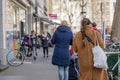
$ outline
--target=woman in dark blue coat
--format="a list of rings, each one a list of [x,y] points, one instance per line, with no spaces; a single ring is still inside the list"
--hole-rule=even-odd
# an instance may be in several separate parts
[[[68,26],[67,25],[67,21],[63,20],[61,23],[61,27],[60,25],[54,33],[51,41],[53,45],[54,44],[55,44],[54,53],[53,52],[52,63],[53,65],[57,65],[58,67],[59,76],[59,80],[68,80],[68,67],[70,63],[70,58],[69,45],[73,44],[72,43],[73,36],[72,32]]]

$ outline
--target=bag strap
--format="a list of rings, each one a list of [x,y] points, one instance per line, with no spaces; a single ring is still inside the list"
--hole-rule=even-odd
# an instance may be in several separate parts
[[[95,34],[95,44],[90,37],[85,34],[85,36],[88,41],[89,42],[94,46],[96,46],[98,44],[97,35],[96,37],[96,32],[94,32]],[[97,44],[96,42],[97,39]]]
[[[91,40],[91,38],[86,35],[85,36],[89,43],[90,42],[94,47],[95,43]]]
[[[95,36],[95,40],[94,38],[95,42],[95,44],[92,40],[92,39],[85,34],[85,36],[88,41],[89,42],[94,46],[100,45],[98,44],[98,40],[97,37],[96,32],[94,32]]]

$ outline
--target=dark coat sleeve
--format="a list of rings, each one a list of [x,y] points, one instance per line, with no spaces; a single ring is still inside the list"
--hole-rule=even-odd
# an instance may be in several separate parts
[[[51,42],[53,44],[55,44],[56,40],[56,33],[55,31],[52,37]]]
[[[73,42],[73,33],[71,31],[71,35],[70,44],[71,46]]]

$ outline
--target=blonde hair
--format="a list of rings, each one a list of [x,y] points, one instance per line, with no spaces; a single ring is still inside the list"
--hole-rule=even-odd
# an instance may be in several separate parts
[[[61,23],[62,26],[68,26],[68,24],[66,20],[62,20]]]

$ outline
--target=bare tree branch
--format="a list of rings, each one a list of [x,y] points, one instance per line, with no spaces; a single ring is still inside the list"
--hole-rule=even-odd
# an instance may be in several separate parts
[[[70,25],[71,26],[72,26],[75,20],[73,20],[74,17],[79,16],[81,15],[79,13],[81,12],[77,13],[79,12],[76,13],[76,10],[78,10],[82,7],[80,7],[80,2],[76,1],[72,1],[72,0],[71,1],[67,0],[63,0],[63,6],[64,4],[63,9],[64,15],[65,13],[68,18],[68,21]]]

